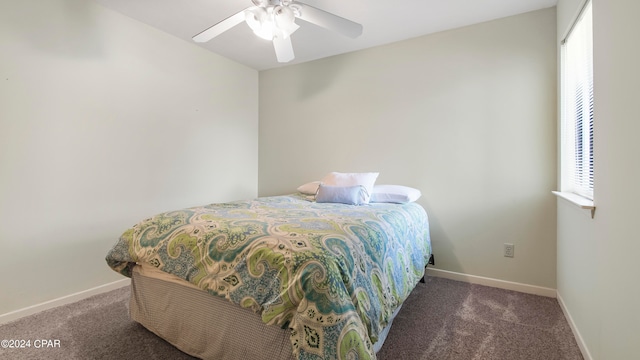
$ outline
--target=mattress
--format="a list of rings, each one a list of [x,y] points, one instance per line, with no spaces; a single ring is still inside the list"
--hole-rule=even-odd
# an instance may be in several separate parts
[[[210,295],[178,277],[161,271],[152,266],[142,264],[134,267],[132,275],[130,306],[130,314],[131,318],[185,353],[203,359],[248,360],[294,360],[290,339],[290,331],[274,326],[263,324],[261,318],[251,311],[234,305],[224,299]],[[393,318],[382,333],[378,341],[374,345],[375,353],[380,350],[392,325]],[[399,307],[394,314],[393,319],[400,312]],[[196,313],[192,309],[201,309]]]

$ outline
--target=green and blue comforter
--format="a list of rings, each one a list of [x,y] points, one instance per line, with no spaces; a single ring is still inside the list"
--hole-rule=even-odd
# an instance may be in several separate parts
[[[422,276],[431,251],[427,215],[419,204],[388,204],[380,203],[358,206],[312,202],[300,194],[210,205],[163,213],[144,220],[126,231],[108,254],[106,260],[111,268],[130,278],[134,263],[146,263],[186,280],[203,290],[260,313],[264,322],[290,329],[294,352],[298,359],[375,359],[373,344],[397,307],[401,305]]]

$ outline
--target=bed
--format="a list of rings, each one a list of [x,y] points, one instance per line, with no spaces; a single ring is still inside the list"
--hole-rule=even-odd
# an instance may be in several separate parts
[[[359,206],[316,202],[310,197],[299,193],[196,207],[163,213],[143,220],[125,232],[106,256],[107,263],[113,270],[132,278],[131,317],[188,354],[205,359],[344,359],[349,358],[374,359],[402,303],[422,277],[431,253],[428,219],[425,210],[416,203],[371,203]]]

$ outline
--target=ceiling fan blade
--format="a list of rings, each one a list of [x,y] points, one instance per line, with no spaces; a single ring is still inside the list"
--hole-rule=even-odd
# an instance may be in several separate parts
[[[278,62],[283,63],[289,62],[295,58],[292,44],[291,37],[287,36],[286,38],[274,37],[273,42],[274,47],[276,55]]]
[[[325,28],[339,33],[348,37],[355,38],[359,37],[362,33],[363,29],[362,25],[347,19],[300,2],[296,1],[292,1],[293,6],[297,6],[300,10],[300,16],[297,16],[301,19]]]
[[[226,31],[246,20],[245,19],[244,10],[243,10],[219,22],[191,38],[196,42],[200,42],[198,43],[206,42],[221,34]]]

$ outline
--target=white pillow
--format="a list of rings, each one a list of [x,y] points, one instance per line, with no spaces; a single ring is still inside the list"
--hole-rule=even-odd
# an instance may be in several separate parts
[[[300,186],[297,189],[299,192],[308,195],[315,195],[321,182],[319,181],[314,181],[307,183]]]
[[[371,197],[370,202],[385,203],[405,203],[414,202],[421,197],[421,192],[417,189],[405,186],[397,185],[375,185]]]
[[[366,197],[364,203],[369,203],[371,194],[372,194],[375,182],[379,174],[378,172],[360,173],[346,173],[332,172],[328,174],[321,180],[322,184],[333,186],[349,186],[360,185],[364,186],[367,191]]]

